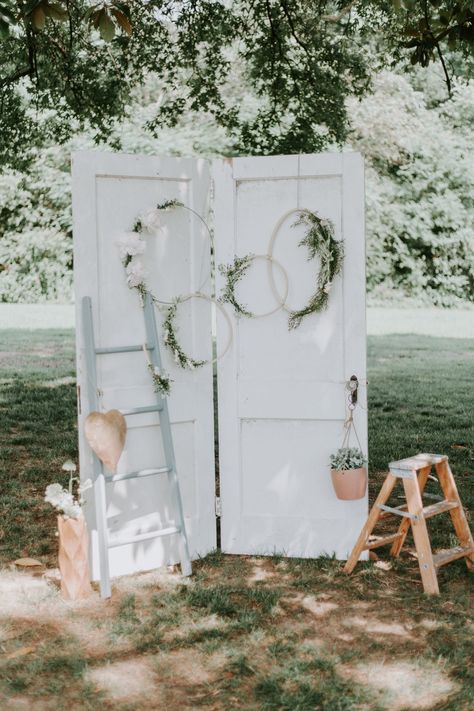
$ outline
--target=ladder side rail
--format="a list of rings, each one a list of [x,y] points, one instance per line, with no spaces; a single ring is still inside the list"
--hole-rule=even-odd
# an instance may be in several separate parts
[[[418,561],[424,590],[425,594],[439,594],[439,588],[436,568],[434,563],[432,551],[426,523],[423,513],[423,505],[417,477],[417,471],[413,468],[411,478],[403,478],[403,485],[408,505],[408,510],[415,516],[410,521],[414,542],[418,557]]]
[[[386,478],[377,497],[371,509],[366,522],[363,527],[355,545],[343,569],[345,573],[351,573],[356,565],[362,552],[367,549],[367,545],[368,539],[372,532],[381,514],[379,506],[387,501],[398,479],[390,472]]]
[[[110,573],[109,568],[107,520],[106,494],[105,477],[102,464],[94,452],[92,452],[93,459],[94,489],[96,523],[98,538],[100,587],[101,597],[106,598],[111,596]],[[89,412],[98,409],[96,360],[96,355],[91,298],[86,296],[82,300],[82,323],[84,338],[85,359]]]
[[[398,530],[399,537],[394,542],[389,553],[393,557],[398,557],[404,544],[410,528],[410,519],[406,519],[400,523]],[[418,484],[420,491],[420,495],[422,496],[432,468],[432,464],[429,464],[418,471]]]
[[[158,392],[156,393],[159,409],[159,419],[166,464],[169,469],[169,478],[171,489],[171,495],[176,503],[180,530],[181,558],[181,571],[184,576],[191,576],[192,570],[181,495],[178,478],[170,419],[167,399]],[[154,347],[150,351],[150,358],[153,365],[161,370],[162,366],[153,302],[151,296],[147,292],[144,303],[144,316],[147,341]]]
[[[456,483],[449,464],[447,456],[444,461],[437,463],[435,466],[440,485],[444,493],[445,499],[458,502],[458,507],[454,508],[449,511],[456,534],[462,547],[468,550],[474,548],[474,541],[464,510],[458,491]],[[468,569],[472,569],[474,564],[474,551],[465,556],[465,561]]]

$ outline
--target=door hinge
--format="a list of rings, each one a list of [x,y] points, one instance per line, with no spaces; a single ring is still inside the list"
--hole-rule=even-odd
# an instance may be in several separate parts
[[[222,513],[221,502],[221,498],[219,497],[215,497],[215,516],[217,517],[221,517]]]
[[[212,204],[213,200],[214,202],[215,194],[215,182],[213,178],[212,177],[210,181],[209,192],[209,198]]]

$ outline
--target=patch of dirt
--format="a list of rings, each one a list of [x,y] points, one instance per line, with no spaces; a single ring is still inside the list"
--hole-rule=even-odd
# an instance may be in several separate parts
[[[99,690],[103,692],[109,701],[133,704],[144,703],[149,709],[150,705],[145,701],[156,696],[158,689],[158,678],[153,668],[152,660],[145,657],[129,657],[122,661],[118,661],[88,670],[86,674],[86,680]]]
[[[348,617],[340,621],[345,627],[354,627],[368,634],[377,635],[394,635],[398,637],[403,637],[407,639],[412,639],[412,635],[405,625],[399,622],[386,622],[366,616],[360,617]]]
[[[354,666],[347,666],[337,669],[340,673],[349,678],[374,690],[378,697],[378,703],[385,709],[392,711],[402,711],[402,709],[430,709],[444,701],[457,690],[457,686],[443,671],[440,666],[427,662],[420,663],[397,660],[389,663],[371,662],[358,664]]]
[[[186,639],[189,635],[205,631],[223,628],[226,624],[217,615],[213,614],[201,618],[199,621],[194,622],[184,621],[178,626],[168,628],[163,635],[163,641],[170,642],[182,639]]]
[[[210,683],[227,661],[226,655],[221,653],[216,653],[204,656],[198,651],[190,648],[173,650],[156,656],[156,663],[159,673],[176,683],[177,679],[190,684],[197,684]]]
[[[305,596],[301,601],[302,607],[307,610],[316,617],[320,618],[337,609],[339,606],[337,603],[328,601],[321,600],[317,600],[312,596]]]

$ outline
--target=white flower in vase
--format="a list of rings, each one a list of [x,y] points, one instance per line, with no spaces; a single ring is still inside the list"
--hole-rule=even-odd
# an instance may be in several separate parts
[[[77,519],[81,514],[81,507],[75,500],[72,494],[65,489],[58,483],[47,485],[44,500],[66,516],[68,517]]]
[[[160,212],[157,208],[153,208],[145,211],[139,218],[141,223],[146,230],[152,233],[156,233],[161,226],[161,221]]]
[[[146,244],[144,240],[140,238],[139,234],[136,232],[126,232],[122,238],[118,240],[119,253],[122,260],[128,257],[133,257],[144,253],[146,248]]]
[[[147,275],[147,273],[141,259],[134,257],[126,267],[127,281],[129,288],[135,288],[143,284]]]

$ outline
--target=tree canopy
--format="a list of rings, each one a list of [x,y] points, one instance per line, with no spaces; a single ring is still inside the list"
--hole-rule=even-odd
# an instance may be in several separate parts
[[[20,167],[28,163],[37,145],[64,141],[83,127],[95,133],[97,141],[109,139],[115,123],[126,115],[134,91],[151,72],[162,79],[163,91],[155,115],[150,117],[148,127],[151,132],[176,124],[187,111],[207,112],[228,133],[233,151],[249,153],[309,152],[321,150],[324,146],[345,143],[348,130],[346,102],[348,96],[362,96],[369,86],[374,65],[404,60],[425,67],[432,61],[441,61],[449,91],[451,70],[445,58],[445,49],[471,52],[474,35],[473,0],[354,0],[347,2],[292,0],[135,0],[127,4],[115,1],[94,3],[83,0],[0,0],[0,129],[2,133],[0,163]]]

